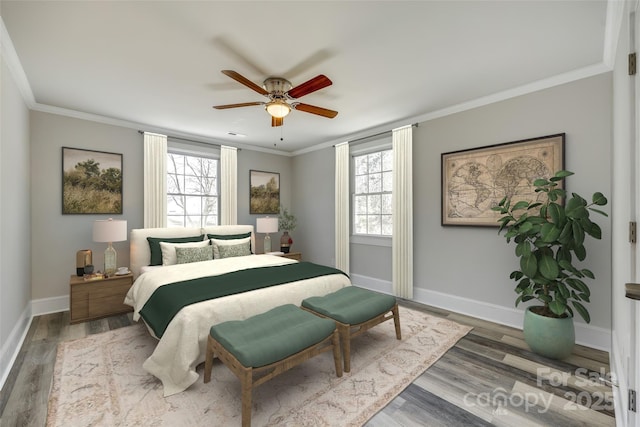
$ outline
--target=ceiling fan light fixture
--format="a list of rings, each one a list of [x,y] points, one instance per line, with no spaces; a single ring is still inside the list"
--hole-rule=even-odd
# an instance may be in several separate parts
[[[291,108],[286,102],[280,101],[272,101],[266,104],[266,109],[269,114],[273,117],[278,118],[282,118],[286,116],[291,112]]]

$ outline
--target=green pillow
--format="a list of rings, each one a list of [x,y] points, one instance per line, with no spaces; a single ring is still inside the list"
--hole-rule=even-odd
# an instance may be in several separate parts
[[[202,235],[189,237],[171,238],[162,238],[146,237],[149,243],[151,256],[149,265],[153,266],[158,265],[162,265],[162,253],[160,245],[160,242],[175,243],[182,243],[204,241],[204,234]]]
[[[205,247],[177,247],[175,248],[177,260],[177,264],[180,264],[196,262],[211,260],[213,259],[213,246],[207,246]]]
[[[211,239],[226,240],[242,239],[244,238],[251,237],[251,231],[246,233],[237,234],[223,235],[211,234],[207,234],[207,238]],[[251,243],[249,247],[249,248],[251,252],[253,252],[252,250]]]
[[[207,234],[207,238],[211,239],[226,240],[240,239],[243,238],[251,237],[251,232],[247,232],[247,233],[228,235]]]

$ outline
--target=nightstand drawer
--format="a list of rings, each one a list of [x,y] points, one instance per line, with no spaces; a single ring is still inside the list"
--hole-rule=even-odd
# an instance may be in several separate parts
[[[127,293],[132,285],[133,281],[132,274],[122,276],[114,276],[106,279],[98,280],[85,281],[81,278],[76,276],[71,276],[70,287],[70,311],[71,323],[89,320],[132,311],[132,307],[123,303]]]

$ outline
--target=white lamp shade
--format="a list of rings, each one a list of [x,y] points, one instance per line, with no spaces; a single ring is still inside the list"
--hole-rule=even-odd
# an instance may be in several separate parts
[[[117,220],[109,219],[107,220],[95,220],[93,227],[93,242],[118,242],[127,240],[127,220]]]
[[[260,233],[274,233],[278,231],[278,217],[265,217],[263,218],[256,218],[256,231]]]

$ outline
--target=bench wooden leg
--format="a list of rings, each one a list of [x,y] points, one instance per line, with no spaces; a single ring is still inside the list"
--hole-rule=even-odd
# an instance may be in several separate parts
[[[339,345],[339,332],[336,328],[333,333],[321,341],[286,358],[268,365],[255,368],[243,366],[237,358],[213,338],[209,336],[207,344],[207,353],[205,359],[205,382],[209,382],[214,355],[238,377],[241,383],[242,415],[242,427],[250,427],[252,410],[252,395],[253,389],[274,377],[323,352],[333,350],[334,361],[337,377],[343,376]]]
[[[341,323],[336,321],[340,335],[342,343],[342,350],[344,362],[344,372],[350,372],[350,352],[351,330],[351,325]]]
[[[332,338],[333,354],[335,367],[337,376],[342,378],[343,373],[343,369],[340,351],[340,346],[339,339],[340,335],[337,329],[333,333]]]
[[[392,309],[396,334],[397,339],[401,341],[401,329],[400,325],[399,310],[397,302]]]
[[[250,427],[251,423],[252,401],[253,375],[252,368],[247,368],[243,367],[243,372],[240,379],[241,381],[242,409],[242,427]]]
[[[204,383],[210,382],[211,378],[211,374],[214,355],[213,341],[210,335],[208,338],[206,355],[205,360]]]

